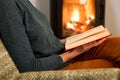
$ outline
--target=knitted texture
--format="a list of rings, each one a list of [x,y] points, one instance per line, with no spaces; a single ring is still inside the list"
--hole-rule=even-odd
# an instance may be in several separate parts
[[[0,40],[0,80],[13,80],[17,75],[18,77],[19,73],[12,60],[6,50]]]
[[[61,71],[63,70],[57,71],[49,71],[37,72],[33,72],[25,73],[18,77],[17,80],[21,80],[22,78],[22,80],[26,78],[26,80],[120,80],[120,76],[118,75],[120,75],[120,71],[119,69],[115,69],[111,68],[112,69],[107,68],[109,69],[90,69],[74,70],[65,70]]]

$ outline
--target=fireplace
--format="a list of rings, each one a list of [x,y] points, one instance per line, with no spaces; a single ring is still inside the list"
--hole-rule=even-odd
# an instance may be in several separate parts
[[[104,17],[105,11],[104,12],[105,8],[105,0],[51,0],[50,5],[50,22],[53,30],[55,34],[58,38],[64,38],[74,34],[75,32],[79,32],[81,33],[89,29],[99,25],[104,25],[104,19],[105,21]]]

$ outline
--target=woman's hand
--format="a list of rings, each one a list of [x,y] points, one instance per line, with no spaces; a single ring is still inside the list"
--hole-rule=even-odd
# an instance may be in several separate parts
[[[66,38],[62,39],[60,39],[60,42],[64,44],[66,43]],[[80,34],[80,32],[76,32],[78,31],[74,32],[71,36],[78,34]]]
[[[64,63],[67,62],[67,61],[72,59],[83,53],[87,51],[91,48],[99,45],[105,40],[107,39],[105,38],[101,39],[97,41],[94,41],[81,46],[75,48],[66,52],[62,54],[60,54],[60,56],[63,60]]]
[[[62,39],[59,41],[63,44],[67,43],[66,42],[66,39]]]
[[[79,53],[87,52],[86,51],[93,47],[100,45],[105,39],[106,41],[106,38],[104,38],[97,41],[94,41],[83,45],[75,48],[76,49],[71,50]]]

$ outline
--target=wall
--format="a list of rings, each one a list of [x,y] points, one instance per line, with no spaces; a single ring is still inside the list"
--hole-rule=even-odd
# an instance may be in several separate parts
[[[117,36],[120,35],[120,14],[119,16],[120,12],[119,8],[120,6],[120,0],[106,0],[106,7],[105,11],[106,9],[105,16],[105,27],[107,27],[109,29],[113,36]],[[50,20],[50,14],[49,16],[50,6],[49,8],[50,4],[50,0],[31,0],[32,3],[41,11],[46,14],[49,20]]]
[[[105,26],[110,30],[113,35],[113,36],[117,36],[120,35],[120,8],[119,10],[120,4],[120,0],[106,0],[106,13],[105,20],[106,18],[105,22]]]
[[[46,14],[46,17],[47,15],[49,22],[50,20],[50,16],[49,11],[50,13],[50,0],[30,0],[37,9],[41,11],[45,14]]]

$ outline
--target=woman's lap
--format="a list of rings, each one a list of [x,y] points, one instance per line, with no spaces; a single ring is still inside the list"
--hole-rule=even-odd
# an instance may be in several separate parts
[[[111,38],[110,38],[105,41],[100,45],[91,49],[88,51],[80,55],[74,59],[73,58],[73,62],[69,65],[61,69],[74,69],[89,68],[105,68],[120,67],[120,37],[113,37]]]

